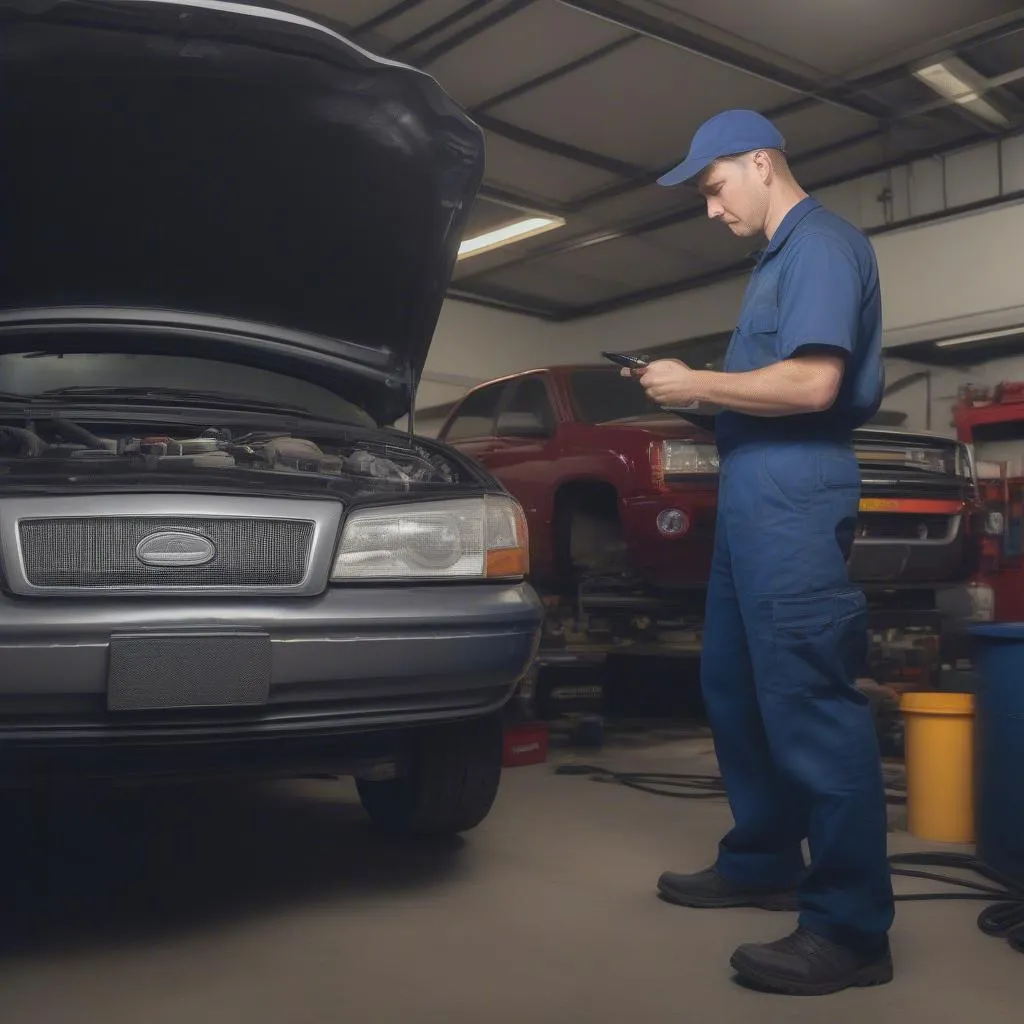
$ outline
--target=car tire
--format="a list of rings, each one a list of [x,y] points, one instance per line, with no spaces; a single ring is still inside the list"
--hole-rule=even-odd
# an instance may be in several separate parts
[[[622,527],[617,515],[613,513],[594,513],[577,509],[572,515],[569,538],[569,561],[576,576],[589,574],[616,575],[624,573],[628,567],[628,559]]]
[[[397,778],[385,780],[356,780],[362,806],[374,825],[388,834],[415,837],[451,836],[473,829],[487,817],[496,797],[502,772],[503,752],[503,717],[492,715],[486,718],[429,729],[411,739],[404,773]]]

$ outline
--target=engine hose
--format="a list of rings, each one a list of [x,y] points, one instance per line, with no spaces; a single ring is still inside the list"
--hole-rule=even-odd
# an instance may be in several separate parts
[[[107,446],[101,439],[80,425],[72,421],[58,417],[53,420],[54,425],[66,436],[75,438],[92,450],[106,450]]]
[[[38,457],[45,453],[48,448],[46,442],[32,431],[21,428],[6,426],[0,427],[0,433],[16,439],[25,447],[22,454],[32,457]]]
[[[893,854],[889,858],[892,875],[936,882],[966,891],[896,894],[896,902],[925,902],[971,900],[989,902],[976,921],[979,929],[988,936],[1005,939],[1015,952],[1024,953],[1024,885],[1001,874],[971,855],[939,852]],[[726,792],[721,776],[706,774],[643,772],[620,772],[593,765],[569,763],[556,766],[555,775],[589,776],[592,781],[620,785],[654,795],[685,799],[725,798]],[[905,802],[905,786],[897,777],[891,775],[885,779],[887,800],[893,803]],[[972,873],[985,881],[931,871],[926,868],[942,868]]]

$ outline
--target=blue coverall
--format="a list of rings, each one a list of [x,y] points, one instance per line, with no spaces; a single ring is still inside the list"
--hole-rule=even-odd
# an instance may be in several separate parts
[[[887,855],[887,815],[879,749],[868,701],[853,685],[865,668],[868,640],[865,596],[850,583],[846,564],[859,507],[860,477],[850,433],[878,411],[882,390],[880,286],[873,249],[863,233],[807,197],[784,218],[753,272],[723,367],[729,372],[754,370],[812,349],[843,353],[846,369],[837,400],[827,412],[772,418],[720,411],[715,426],[721,469],[715,548],[707,604],[701,683],[736,826],[722,839],[716,868],[723,877],[742,884],[799,888],[802,926],[835,941],[866,950],[881,946],[893,920],[894,904]],[[808,839],[812,865],[805,869],[801,841]]]

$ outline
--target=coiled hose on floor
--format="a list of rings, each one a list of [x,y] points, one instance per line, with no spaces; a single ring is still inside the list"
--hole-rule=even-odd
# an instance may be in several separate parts
[[[1006,940],[1012,949],[1024,954],[1024,886],[1000,874],[970,855],[938,852],[920,852],[894,855],[889,857],[892,875],[936,882],[966,891],[897,894],[897,902],[919,902],[965,900],[983,900],[990,904],[978,916],[977,925],[984,934]],[[604,767],[582,764],[564,764],[555,767],[555,774],[588,776],[595,782],[616,784],[655,795],[686,799],[725,798],[726,792],[720,775],[648,772],[617,772]],[[898,803],[905,801],[905,786],[896,774],[888,774],[885,780],[888,801]],[[927,868],[941,868],[974,874],[984,881],[937,872]]]

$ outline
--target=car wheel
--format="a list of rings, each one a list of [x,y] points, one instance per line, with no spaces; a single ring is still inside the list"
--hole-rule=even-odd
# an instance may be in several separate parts
[[[628,567],[625,539],[617,514],[595,513],[578,510],[572,514],[569,549],[571,565],[577,574],[591,573],[617,575],[625,572]]]
[[[376,826],[389,833],[413,836],[435,836],[454,835],[474,828],[486,818],[496,797],[502,771],[503,751],[503,725],[501,715],[433,728],[413,737],[404,773],[397,778],[386,780],[357,780],[357,788],[363,808]]]

